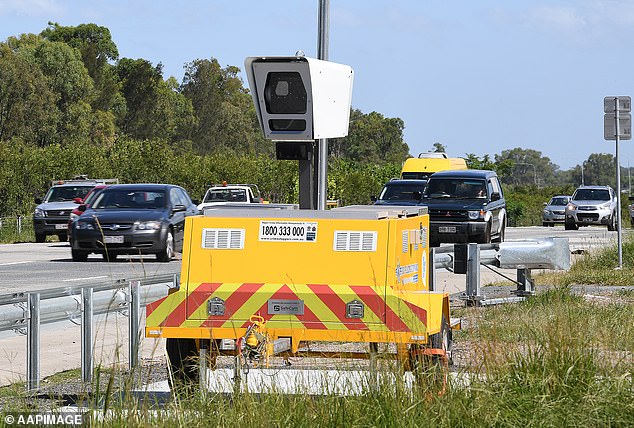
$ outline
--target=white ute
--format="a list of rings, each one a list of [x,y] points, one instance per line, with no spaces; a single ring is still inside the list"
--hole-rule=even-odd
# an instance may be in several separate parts
[[[206,192],[202,201],[197,207],[202,214],[205,208],[214,207],[221,205],[233,205],[255,203],[263,203],[263,199],[260,197],[260,193],[257,185],[251,184],[227,184],[226,182],[220,185],[212,185]]]

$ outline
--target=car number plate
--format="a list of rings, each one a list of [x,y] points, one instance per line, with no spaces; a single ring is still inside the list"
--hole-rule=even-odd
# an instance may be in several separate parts
[[[457,230],[455,226],[440,226],[438,229],[439,233],[456,233]]]
[[[582,220],[585,222],[590,222],[593,220],[590,218],[586,218]]]
[[[113,236],[104,236],[104,242],[105,244],[122,243],[124,242],[124,236],[120,236],[117,235]]]
[[[57,224],[55,225],[55,229],[60,230],[64,230],[68,229],[68,224],[66,223],[62,224]]]

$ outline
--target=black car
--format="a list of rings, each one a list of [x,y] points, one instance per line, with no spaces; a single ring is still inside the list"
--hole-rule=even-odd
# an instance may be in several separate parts
[[[416,205],[421,203],[421,198],[427,181],[422,179],[393,179],[386,183],[378,197],[374,202],[375,205]]]
[[[185,216],[198,214],[198,210],[185,190],[179,186],[164,184],[122,184],[106,187],[85,211],[73,224],[72,257],[74,261],[86,261],[90,253],[102,254],[105,260],[114,260],[119,254],[154,254],[159,261],[168,262],[174,257],[174,252],[182,250]]]
[[[504,238],[507,216],[504,195],[497,175],[494,171],[480,170],[450,170],[434,173],[429,179],[424,192],[422,202],[427,205],[430,218],[430,245],[437,246],[441,243],[466,243],[470,242],[479,243],[502,242]]]

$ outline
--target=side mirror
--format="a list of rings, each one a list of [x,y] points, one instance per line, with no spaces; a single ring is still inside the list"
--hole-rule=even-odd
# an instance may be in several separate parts
[[[40,204],[42,203],[42,199],[40,197],[36,197],[34,200],[35,203],[39,205]]]
[[[87,208],[88,207],[84,204],[82,204],[77,207],[77,210],[81,212],[85,212]]]
[[[499,200],[501,197],[500,193],[498,192],[493,192],[491,195],[491,202]]]
[[[371,197],[371,202],[376,202],[377,200],[377,196],[373,195]]]
[[[546,202],[544,202],[543,205],[546,206],[549,204]]]

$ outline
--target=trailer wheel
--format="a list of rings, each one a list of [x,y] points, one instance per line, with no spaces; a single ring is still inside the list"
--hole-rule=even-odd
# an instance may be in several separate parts
[[[440,395],[444,394],[446,387],[448,376],[449,364],[451,360],[450,356],[451,340],[451,332],[448,322],[443,314],[441,325],[441,329],[439,333],[434,334],[429,336],[429,346],[423,347],[419,345],[411,345],[410,350],[409,364],[418,385],[425,392]],[[444,351],[444,355],[439,355],[432,352],[439,349]]]
[[[170,383],[173,386],[172,382],[177,383],[183,383],[187,384],[197,382],[199,377],[198,357],[199,353],[198,346],[195,339],[166,338],[166,350],[171,370]]]

